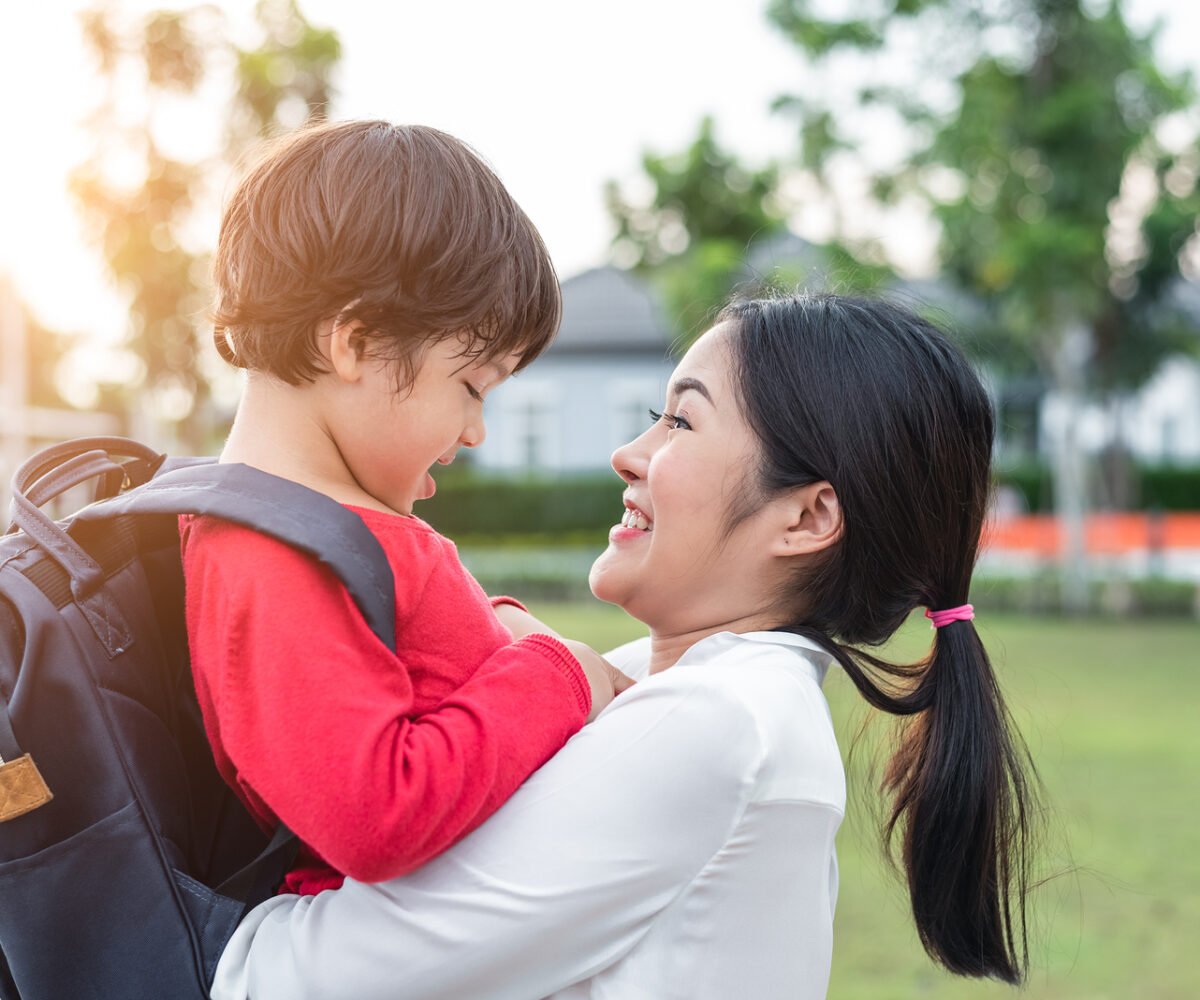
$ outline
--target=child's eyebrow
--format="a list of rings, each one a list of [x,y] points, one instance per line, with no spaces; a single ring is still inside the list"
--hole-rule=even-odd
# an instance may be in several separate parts
[[[506,379],[512,375],[512,370],[506,367],[497,361],[492,360],[488,362],[488,366],[494,370],[501,380]]]

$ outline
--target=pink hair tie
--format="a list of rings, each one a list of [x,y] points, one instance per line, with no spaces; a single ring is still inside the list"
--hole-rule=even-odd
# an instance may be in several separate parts
[[[971,620],[975,618],[973,605],[965,604],[954,608],[938,611],[926,610],[925,616],[933,621],[933,628],[940,628],[953,622]]]

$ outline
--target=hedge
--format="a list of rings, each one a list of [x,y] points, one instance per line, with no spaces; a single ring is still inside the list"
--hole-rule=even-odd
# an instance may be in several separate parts
[[[1167,510],[1200,510],[1200,466],[1147,466],[1140,469],[1140,494],[1142,505]]]
[[[574,601],[589,598],[588,571],[603,545],[549,545],[537,546],[462,546],[463,561],[489,593],[510,593],[529,600]],[[1200,618],[1200,586],[1192,582],[1155,578],[1094,580],[1090,586],[1090,615],[1124,617]],[[1063,615],[1061,580],[1053,570],[1026,577],[977,575],[972,582],[970,600],[980,612],[1013,612],[1035,615]]]
[[[488,543],[507,536],[530,536],[557,541],[570,540],[586,544],[602,544],[608,529],[620,519],[622,484],[613,473],[541,478],[507,478],[455,471],[456,475],[440,478],[436,496],[418,506],[418,514],[450,537]],[[1200,510],[1200,467],[1154,466],[1137,469],[1143,506],[1171,510]],[[1025,498],[1029,511],[1044,512],[1054,508],[1050,470],[1043,464],[997,469],[996,482],[1016,488]]]
[[[463,475],[438,481],[438,490],[434,497],[419,504],[415,513],[457,542],[467,539],[491,540],[505,535],[540,536],[561,539],[565,536],[602,544],[610,527],[618,522],[623,511],[622,500],[623,485],[614,473],[539,479],[513,479]]]
[[[1118,617],[1148,617],[1191,618],[1200,617],[1200,586],[1191,582],[1152,577],[1132,580],[1120,579],[1098,580],[1090,582],[1089,608],[1091,614]],[[1064,613],[1061,582],[1057,574],[1051,572],[1030,577],[977,576],[972,582],[970,599],[976,608],[987,611],[1011,611],[1032,614],[1060,615]]]
[[[1134,496],[1138,498],[1138,508],[1189,511],[1200,510],[1200,466],[1142,465],[1134,469]],[[1010,486],[1020,491],[1030,512],[1053,512],[1052,472],[1046,464],[1029,463],[1023,465],[998,468],[995,477],[998,484]]]

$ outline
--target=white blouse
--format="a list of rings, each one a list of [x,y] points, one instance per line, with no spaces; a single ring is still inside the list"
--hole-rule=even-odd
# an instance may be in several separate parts
[[[242,922],[220,961],[212,996],[216,1000],[538,1000],[738,1000],[821,1000],[827,993],[837,881],[834,837],[844,811],[844,774],[821,684],[831,656],[814,643],[790,633],[722,633],[697,642],[672,668],[639,681],[572,739],[482,827],[415,873],[379,885],[347,881],[342,889],[305,897],[279,896],[259,906]],[[648,639],[607,654],[631,676],[644,677],[649,654]]]

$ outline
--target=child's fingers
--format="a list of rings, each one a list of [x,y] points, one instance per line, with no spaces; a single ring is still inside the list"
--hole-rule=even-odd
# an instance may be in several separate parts
[[[614,692],[618,694],[632,687],[637,683],[634,680],[615,668],[610,666]]]

